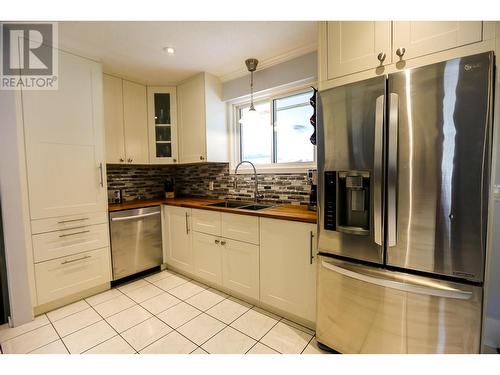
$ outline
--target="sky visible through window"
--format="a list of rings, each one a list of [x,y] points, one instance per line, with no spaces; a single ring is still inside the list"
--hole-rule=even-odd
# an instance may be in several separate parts
[[[310,123],[310,119],[313,114],[313,109],[308,100],[312,95],[312,89],[306,92],[256,104],[254,106],[259,116],[256,122],[250,124],[246,123],[241,125],[240,131],[241,141],[241,160],[248,160],[255,164],[288,163],[314,162],[314,148],[309,139],[314,130]],[[240,119],[249,109],[249,105],[240,109]],[[272,133],[275,132],[275,140]]]

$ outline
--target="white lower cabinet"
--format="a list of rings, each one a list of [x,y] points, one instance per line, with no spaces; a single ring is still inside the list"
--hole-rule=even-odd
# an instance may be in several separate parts
[[[110,246],[108,236],[109,228],[107,224],[98,224],[100,225],[83,226],[79,226],[72,228],[46,233],[36,234],[32,236],[34,262],[37,263],[61,257]]]
[[[260,300],[267,304],[312,322],[315,322],[316,294],[316,249],[315,245],[316,225],[282,220],[260,218]]]
[[[165,237],[163,242],[164,250],[164,254],[166,258],[166,263],[180,270],[188,272],[193,272],[193,257],[191,231],[191,209],[187,208],[171,206],[164,206],[164,215]]]
[[[194,264],[194,273],[201,278],[210,282],[217,284],[222,284],[222,268],[220,238],[212,235],[197,232],[193,232],[192,241]]]
[[[286,220],[269,219],[236,214],[231,214],[169,206],[164,206],[164,252],[166,263],[175,269],[197,278],[223,290],[248,299],[254,304],[256,300],[282,311],[284,315],[294,316],[308,322],[315,322],[316,298],[316,225]]]
[[[221,242],[222,252],[222,268],[223,286],[239,294],[258,300],[259,298],[259,246],[252,244],[223,238]]]
[[[111,278],[110,267],[109,247],[99,249],[35,264],[35,275],[37,290],[38,305],[42,305],[86,290],[109,282]]]

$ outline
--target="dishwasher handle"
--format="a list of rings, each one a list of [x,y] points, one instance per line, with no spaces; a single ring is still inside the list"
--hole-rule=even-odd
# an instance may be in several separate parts
[[[127,216],[121,217],[117,217],[111,218],[111,221],[120,221],[133,220],[160,214],[160,210],[156,212],[143,214],[137,215]]]

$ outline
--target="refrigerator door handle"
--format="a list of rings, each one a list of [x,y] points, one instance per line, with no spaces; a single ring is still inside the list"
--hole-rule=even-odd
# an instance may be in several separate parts
[[[397,222],[396,218],[397,202],[397,169],[398,147],[398,120],[399,112],[398,108],[399,102],[399,95],[390,92],[389,103],[388,144],[388,156],[387,179],[387,210],[388,226],[387,230],[388,240],[388,247],[396,246],[397,240]]]
[[[403,276],[398,277],[395,275],[390,278],[392,279],[375,277],[366,273],[360,272],[357,268],[356,272],[339,266],[326,261],[322,260],[321,265],[325,268],[343,275],[357,280],[387,288],[398,290],[405,292],[440,297],[465,300],[470,299],[472,295],[472,292],[449,287],[437,284],[437,283],[425,282],[418,280],[410,280],[411,276],[410,275],[406,278]],[[394,281],[399,279],[402,281]]]
[[[381,95],[376,100],[376,104],[374,142],[374,164],[373,175],[374,197],[374,204],[373,202],[374,210],[374,242],[382,247],[382,180],[383,158],[383,132],[385,99],[385,95]]]

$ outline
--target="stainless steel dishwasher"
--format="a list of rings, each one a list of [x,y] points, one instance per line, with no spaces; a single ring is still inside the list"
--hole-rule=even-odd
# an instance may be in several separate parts
[[[161,219],[161,211],[160,206],[151,207],[119,211],[110,213],[111,251],[112,255],[113,275],[113,280],[117,280],[122,278],[154,267],[162,264],[162,242]]]

